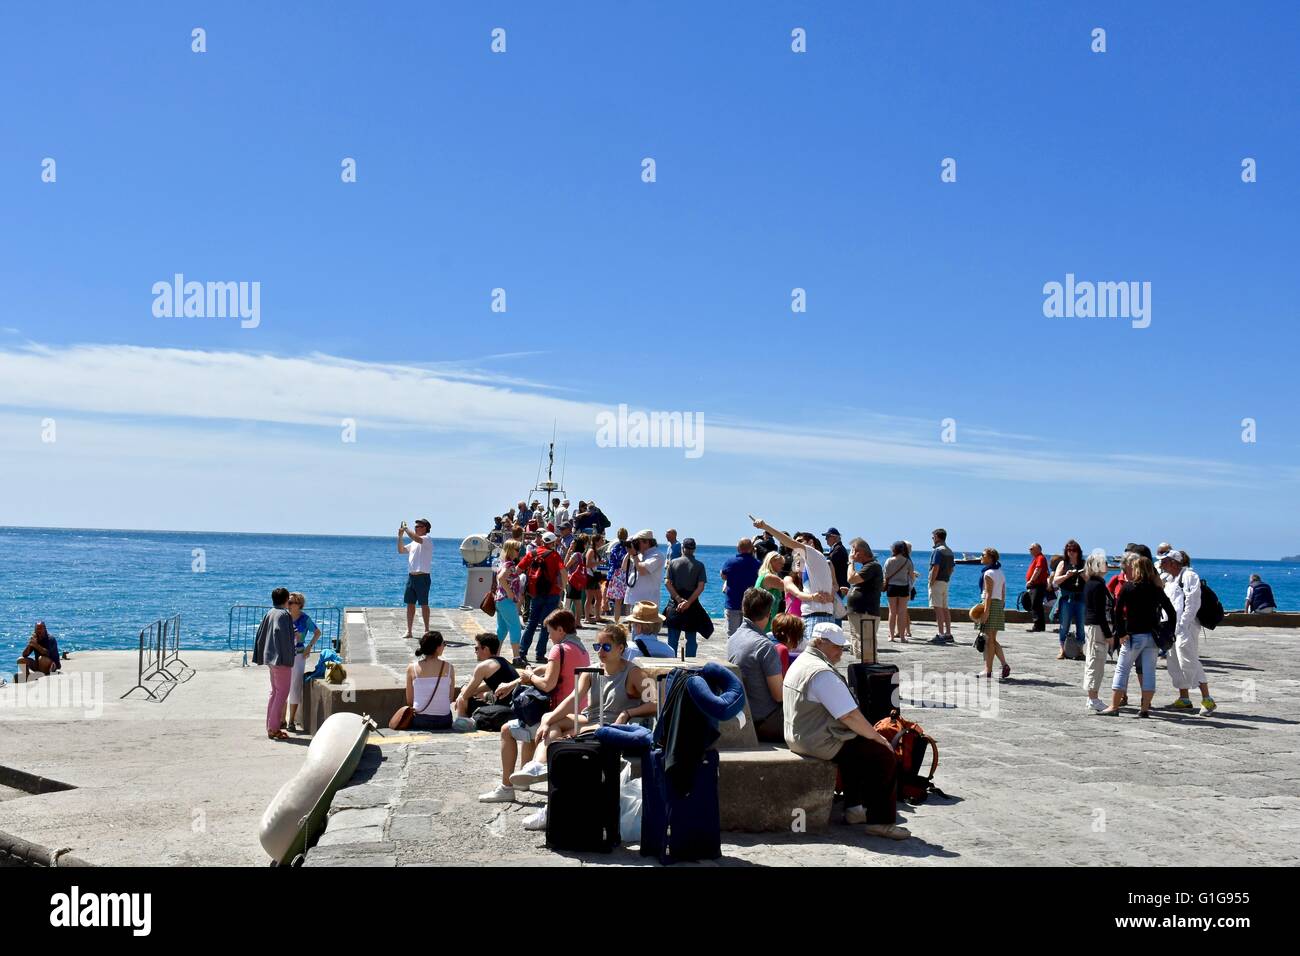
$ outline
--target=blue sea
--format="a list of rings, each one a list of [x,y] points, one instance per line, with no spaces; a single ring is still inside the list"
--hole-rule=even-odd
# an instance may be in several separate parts
[[[182,614],[184,647],[211,649],[226,648],[232,604],[268,605],[271,589],[282,585],[306,594],[309,610],[333,606],[400,606],[407,560],[396,552],[393,536],[375,537],[0,528],[0,653],[15,652],[25,644],[35,621],[43,619],[64,650],[135,648],[140,628],[159,618]],[[1249,574],[1258,573],[1271,584],[1281,610],[1300,610],[1300,563],[1196,559],[1195,566],[1230,609],[1242,607]],[[457,607],[462,597],[466,572],[458,554],[459,540],[435,540],[432,604]],[[705,604],[715,617],[722,614],[720,567],[734,552],[734,546],[701,546],[697,553],[710,572]],[[977,600],[977,567],[958,565],[953,576],[951,599],[954,606],[968,606]],[[1003,555],[1003,563],[1014,592],[1029,563],[1029,555]],[[196,573],[194,550],[201,549],[205,570]],[[926,593],[921,587],[916,604],[923,605]],[[928,560],[918,551],[918,566]]]

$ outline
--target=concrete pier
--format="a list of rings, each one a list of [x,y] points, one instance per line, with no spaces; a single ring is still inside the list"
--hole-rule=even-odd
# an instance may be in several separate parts
[[[937,784],[953,798],[899,809],[915,838],[902,844],[872,840],[837,820],[819,833],[724,833],[724,865],[877,865],[890,862],[926,865],[1295,865],[1300,862],[1300,716],[1295,705],[1300,678],[1295,629],[1248,626],[1221,628],[1201,641],[1219,712],[1208,718],[1158,710],[1150,721],[1085,714],[1081,662],[1055,661],[1055,635],[1026,633],[1016,625],[1004,636],[1013,680],[990,685],[972,680],[979,663],[968,625],[958,625],[956,647],[929,645],[933,625],[917,622],[909,645],[880,643],[882,661],[900,665],[904,716],[921,723],[940,743]],[[308,737],[283,745],[266,740],[263,721],[268,685],[265,668],[241,668],[238,652],[184,652],[196,672],[159,701],[118,697],[135,682],[135,652],[76,653],[60,677],[42,679],[42,697],[12,685],[0,689],[0,769],[0,832],[66,860],[128,865],[267,865],[256,835],[261,814],[276,791],[301,766]],[[646,865],[633,850],[600,855],[553,854],[521,823],[545,798],[527,793],[515,804],[479,804],[477,795],[493,786],[499,771],[497,734],[392,733],[373,736],[356,777],[336,798],[330,825],[307,865]],[[356,608],[347,611],[344,640],[349,660],[399,680],[413,653],[400,609]],[[478,611],[435,609],[431,623],[452,643],[445,656],[462,680],[473,667],[472,634],[494,625]],[[721,657],[725,644],[722,628],[700,645],[703,658]],[[1157,706],[1173,698],[1163,664],[1159,671]],[[36,777],[68,787],[34,792]]]
[[[880,640],[880,661],[899,665],[904,716],[921,724],[940,744],[936,783],[952,798],[899,809],[915,838],[899,843],[868,838],[858,829],[838,822],[822,832],[723,833],[724,865],[1167,865],[1171,866],[1296,865],[1300,860],[1300,719],[1295,704],[1300,677],[1294,629],[1222,628],[1202,638],[1202,653],[1219,709],[1211,718],[1158,710],[1151,719],[1097,717],[1085,712],[1082,662],[1056,660],[1057,635],[1027,632],[1018,624],[1003,636],[1013,675],[1007,683],[976,681],[980,663],[969,624],[957,627],[957,646],[930,645],[934,626],[917,622],[907,645]],[[480,804],[477,795],[494,787],[499,773],[497,734],[394,734],[337,798],[331,824],[307,865],[647,865],[634,849],[605,854],[558,854],[545,850],[543,834],[523,830],[522,821],[544,803],[544,793],[526,794],[512,804]],[[402,611],[371,608],[349,612],[348,643],[399,673],[412,654]],[[454,643],[445,655],[461,680],[472,666],[471,636],[492,622],[478,611],[441,610],[430,623]],[[712,640],[700,642],[701,657],[724,656],[724,630],[720,625]],[[1174,696],[1162,661],[1155,704],[1167,704]],[[1114,666],[1107,664],[1104,688],[1108,689]],[[1136,677],[1129,691],[1138,700]]]

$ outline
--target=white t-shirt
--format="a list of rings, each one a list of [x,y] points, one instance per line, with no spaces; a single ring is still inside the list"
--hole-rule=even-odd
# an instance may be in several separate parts
[[[408,555],[408,572],[414,574],[421,573],[426,574],[431,572],[431,565],[432,543],[427,535],[422,543],[411,541],[406,544],[405,550]]]
[[[665,562],[663,553],[657,546],[645,552],[639,560],[645,566],[645,570],[637,569],[638,576],[635,584],[627,590],[624,600],[628,607],[633,607],[638,601],[650,601],[659,609],[662,605],[662,587],[665,574]]]
[[[847,685],[832,671],[821,671],[812,678],[808,685],[807,694],[809,699],[824,706],[832,716],[838,719],[858,709],[857,705]]]
[[[991,578],[993,582],[992,598],[1005,601],[1006,593],[1006,580],[1004,572],[1000,569],[988,569],[983,572],[983,577]],[[983,595],[983,580],[981,580],[981,599]]]
[[[834,594],[835,590],[831,567],[825,556],[814,548],[808,546],[803,548],[805,561],[804,566],[808,592],[813,593],[823,591]],[[834,603],[823,603],[807,601],[801,604],[801,615],[806,617],[811,614],[832,614],[834,610]]]

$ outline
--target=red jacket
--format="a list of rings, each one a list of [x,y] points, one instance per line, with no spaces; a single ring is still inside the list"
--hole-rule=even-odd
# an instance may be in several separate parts
[[[1034,557],[1026,573],[1026,586],[1041,586],[1046,584],[1048,576],[1048,566],[1046,557],[1041,553]]]

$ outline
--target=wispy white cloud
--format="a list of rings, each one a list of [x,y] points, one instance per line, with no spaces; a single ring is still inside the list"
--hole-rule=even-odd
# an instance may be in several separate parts
[[[152,420],[231,421],[339,428],[342,419],[355,419],[361,428],[397,433],[420,429],[484,440],[535,444],[553,431],[577,442],[593,444],[597,414],[610,411],[610,404],[547,394],[539,384],[472,369],[364,362],[317,354],[298,357],[250,353],[96,345],[57,347],[30,344],[0,350],[0,406]],[[712,417],[705,408],[704,448],[707,454],[783,460],[807,459],[830,465],[873,466],[1032,483],[1063,481],[1117,484],[1152,481],[1169,469],[1169,459],[1135,455],[1086,455],[983,427],[967,428],[960,443],[940,443],[934,423],[863,412],[856,434]],[[1253,484],[1261,476],[1224,462],[1187,459],[1179,462],[1184,484]]]

